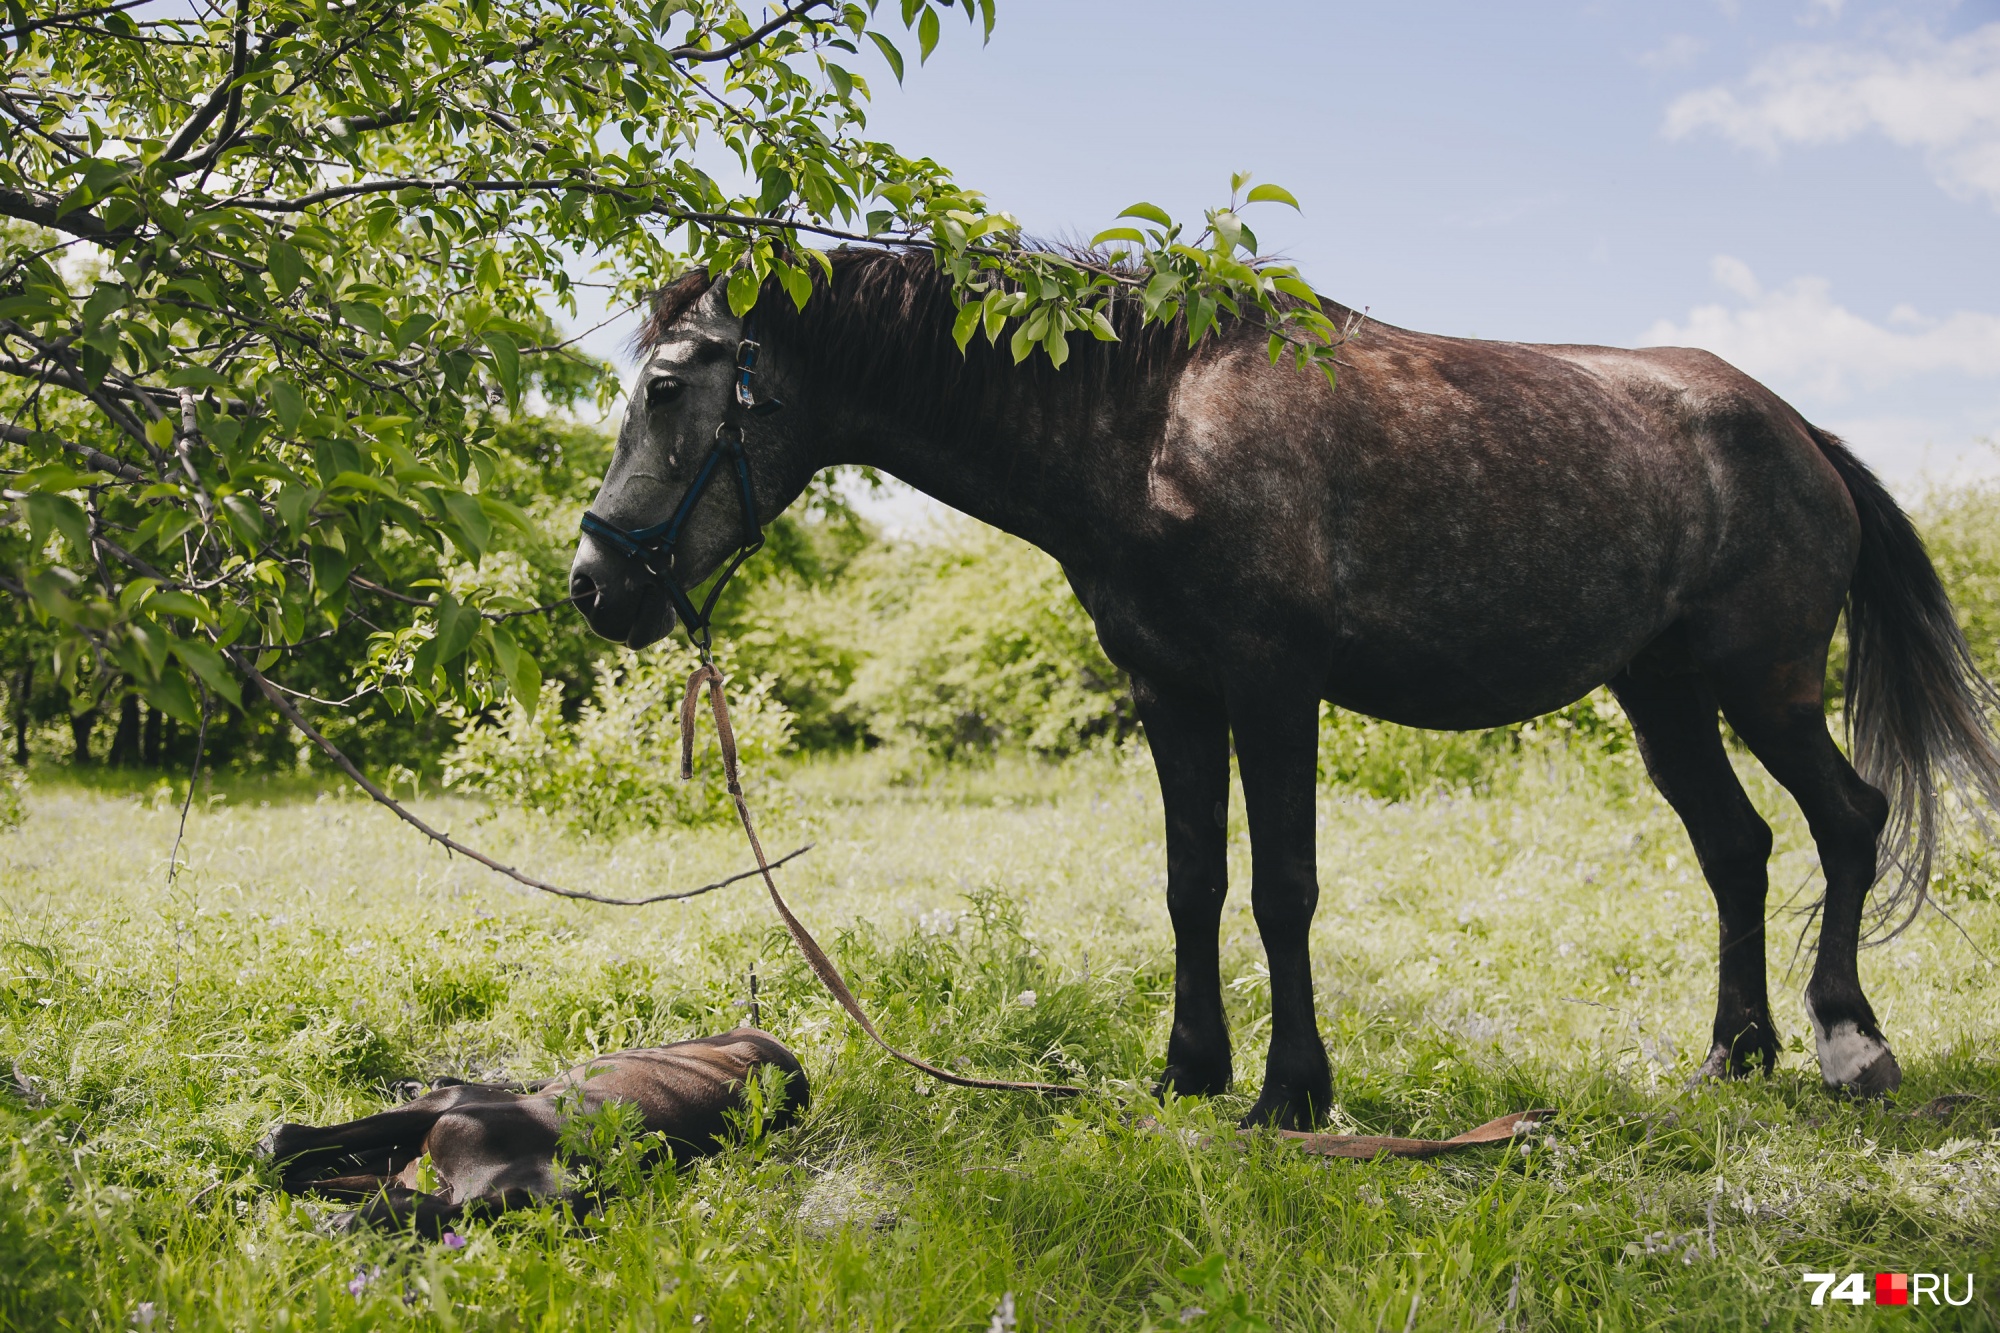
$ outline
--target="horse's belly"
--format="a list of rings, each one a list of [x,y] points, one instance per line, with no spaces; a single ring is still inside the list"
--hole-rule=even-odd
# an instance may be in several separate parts
[[[1511,615],[1496,622],[1471,606],[1407,607],[1405,615],[1369,622],[1344,616],[1323,695],[1335,705],[1404,725],[1441,730],[1466,730],[1508,725],[1561,708],[1609,680],[1668,626],[1674,614],[1672,598],[1664,589],[1611,604],[1590,599],[1531,609],[1514,602]]]

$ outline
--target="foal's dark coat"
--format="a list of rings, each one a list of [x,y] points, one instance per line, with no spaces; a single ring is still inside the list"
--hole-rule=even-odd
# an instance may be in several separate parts
[[[871,463],[954,506],[1035,543],[1060,560],[1112,659],[1130,672],[1163,787],[1177,1001],[1163,1081],[1184,1092],[1220,1092],[1233,1078],[1217,970],[1230,742],[1240,763],[1253,845],[1252,906],[1269,956],[1274,1006],[1265,1081],[1250,1120],[1304,1126],[1329,1106],[1330,1071],[1315,1027],[1307,942],[1317,894],[1313,817],[1317,717],[1321,699],[1411,726],[1476,729],[1531,718],[1608,682],[1632,719],[1651,774],[1686,823],[1722,919],[1720,995],[1706,1074],[1769,1069],[1779,1048],[1766,996],[1763,930],[1770,833],[1735,779],[1718,735],[1717,708],[1804,809],[1828,874],[1823,931],[1806,999],[1828,1085],[1887,1091],[1900,1075],[1857,979],[1856,954],[1881,834],[1918,898],[1926,881],[1938,774],[1993,795],[2000,762],[1981,710],[1990,700],[1916,534],[1866,468],[1759,384],[1703,351],[1522,345],[1435,337],[1368,322],[1343,350],[1339,384],[1266,362],[1263,331],[1239,322],[1187,350],[1182,329],[1144,330],[1122,310],[1118,345],[1073,337],[1070,366],[1016,365],[978,341],[964,358],[949,343],[950,289],[922,255],[846,251],[802,313],[769,288],[758,305],[764,383],[789,409],[750,422],[730,400],[731,363],[743,325],[699,274],[665,292],[596,513],[624,528],[654,524],[677,503],[723,421],[743,426],[765,520],[794,500],[814,471],[836,463]],[[571,582],[598,632],[640,646],[673,628],[666,597],[640,568],[586,537]],[[674,569],[691,586],[744,537],[735,499],[720,487],[698,504]],[[1863,780],[1827,735],[1821,700],[1827,647],[1845,603],[1850,610],[1849,708]]]
[[[582,1210],[591,1202],[567,1187],[556,1155],[565,1117],[576,1112],[593,1113],[615,1099],[639,1106],[645,1132],[662,1134],[676,1162],[715,1152],[729,1129],[727,1113],[744,1105],[744,1087],[762,1065],[771,1065],[786,1074],[784,1096],[770,1127],[785,1128],[807,1107],[809,1094],[802,1068],[791,1052],[764,1031],[741,1027],[724,1035],[603,1055],[529,1089],[467,1082],[451,1084],[384,1113],[329,1127],[282,1124],[262,1143],[263,1154],[281,1164],[284,1189],[359,1202],[351,1223],[411,1225],[432,1238],[463,1216],[492,1214],[541,1199],[565,1198]],[[417,1190],[418,1165],[427,1155],[444,1188],[433,1194]]]

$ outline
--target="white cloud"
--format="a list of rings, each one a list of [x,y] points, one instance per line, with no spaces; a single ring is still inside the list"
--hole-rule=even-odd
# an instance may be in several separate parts
[[[2000,378],[2000,316],[1963,310],[1941,318],[1926,317],[1905,303],[1889,315],[1889,328],[1871,321],[1834,302],[1825,278],[1801,277],[1779,289],[1766,289],[1746,264],[1726,255],[1711,262],[1715,281],[1744,304],[1696,306],[1683,323],[1659,320],[1639,338],[1639,346],[1693,346],[1707,349],[1786,394],[1808,393],[1830,402],[1844,401],[1855,388],[1877,389],[1917,376],[1942,372],[1981,379]]]
[[[1659,47],[1638,56],[1637,63],[1646,68],[1660,70],[1679,68],[1689,65],[1705,48],[1705,43],[1698,38],[1687,34],[1678,34],[1671,37]]]
[[[1751,71],[1742,88],[1712,87],[1685,94],[1668,108],[1664,132],[1673,139],[1710,129],[1743,146],[1773,153],[1785,143],[1824,144],[1843,142],[1873,130],[1899,145],[1922,150],[1940,185],[1961,196],[1983,195],[2000,208],[2000,23],[1993,23],[1945,42],[1921,30],[1888,41],[1796,47],[1776,54]]]

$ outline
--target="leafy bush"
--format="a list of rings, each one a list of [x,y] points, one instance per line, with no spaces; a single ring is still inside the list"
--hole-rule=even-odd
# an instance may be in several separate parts
[[[1389,800],[1400,800],[1439,789],[1487,791],[1517,771],[1525,754],[1539,747],[1560,746],[1572,752],[1596,758],[1631,757],[1637,753],[1629,722],[1609,690],[1601,688],[1563,709],[1515,726],[1468,732],[1441,732],[1406,727],[1323,705],[1319,754],[1320,782]]]
[[[877,738],[908,742],[947,758],[1013,747],[1049,757],[1072,753],[1100,738],[1118,738],[1132,728],[1135,716],[1127,680],[1103,655],[1089,617],[1075,599],[1058,564],[1039,550],[990,528],[966,523],[937,543],[893,545],[855,562],[850,603],[859,602],[867,635],[843,705],[861,715]]]
[[[697,721],[696,779],[685,784],[678,779],[678,710],[687,677],[698,662],[693,650],[675,641],[640,655],[628,650],[598,666],[595,696],[583,704],[574,722],[564,723],[559,684],[551,682],[535,715],[511,700],[500,715],[465,718],[444,771],[447,784],[560,818],[577,832],[610,834],[635,826],[702,823],[726,819],[732,809],[724,784],[712,721]],[[770,677],[732,678],[727,694],[747,784],[790,742],[792,727],[789,711],[773,697]]]

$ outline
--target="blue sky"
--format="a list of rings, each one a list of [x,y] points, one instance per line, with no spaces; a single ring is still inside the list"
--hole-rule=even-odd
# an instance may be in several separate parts
[[[1200,4],[1168,0],[1003,0],[990,46],[960,26],[901,87],[875,67],[871,131],[910,153],[931,154],[1042,236],[1087,237],[1139,198],[1192,217],[1225,195],[1232,169],[1287,186],[1303,213],[1263,205],[1250,216],[1266,248],[1283,251],[1321,291],[1397,324],[1444,333],[1519,340],[1706,345],[1759,377],[1906,487],[1925,474],[2000,470],[2000,456],[1982,442],[2000,435],[2000,0],[1874,4],[1856,0],[1607,0],[1594,3]]]

